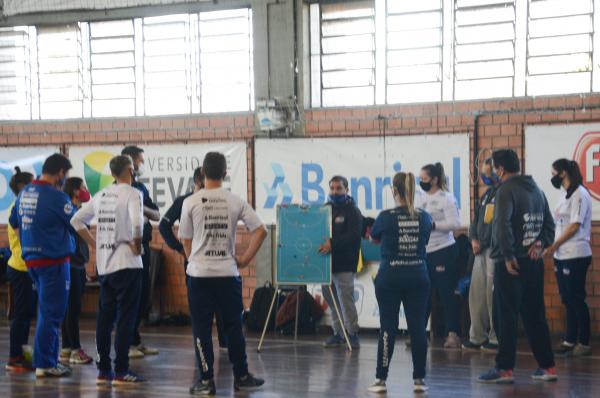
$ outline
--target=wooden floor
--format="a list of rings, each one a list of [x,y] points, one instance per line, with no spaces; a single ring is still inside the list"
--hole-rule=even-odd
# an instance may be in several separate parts
[[[325,350],[320,346],[323,335],[295,342],[291,339],[272,336],[267,340],[260,355],[255,351],[259,340],[253,335],[248,337],[248,354],[251,371],[267,380],[264,388],[258,392],[237,394],[237,396],[258,398],[285,397],[375,397],[365,390],[374,378],[377,342],[374,334],[363,335],[361,349],[349,354],[344,350]],[[0,373],[0,397],[36,397],[40,398],[69,397],[189,397],[188,389],[194,378],[194,356],[189,328],[166,328],[145,329],[144,342],[161,350],[160,355],[132,361],[132,369],[148,378],[149,382],[139,388],[97,388],[95,384],[96,370],[94,365],[76,366],[72,377],[59,380],[36,380],[33,374],[6,374],[3,361]],[[540,397],[549,398],[600,397],[600,347],[594,357],[575,360],[559,359],[557,365],[560,380],[556,383],[546,384],[532,381],[528,376],[536,365],[525,344],[519,351],[515,386],[490,386],[478,384],[474,379],[493,364],[493,356],[477,353],[448,352],[440,348],[440,342],[435,342],[429,352],[427,383],[429,387],[428,397]],[[410,354],[400,340],[394,355],[388,380],[388,397],[413,397]],[[233,396],[233,380],[226,352],[216,352],[217,396],[228,397]],[[8,351],[8,329],[5,324],[0,324],[0,351],[4,357]],[[83,330],[82,337],[84,347],[90,354],[94,353],[94,333],[90,330]]]

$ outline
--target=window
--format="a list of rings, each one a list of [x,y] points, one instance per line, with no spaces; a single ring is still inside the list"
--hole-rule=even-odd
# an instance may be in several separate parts
[[[567,2],[554,0],[531,0],[529,6],[529,14],[528,27],[529,35],[527,61],[527,95],[533,95],[591,92],[592,55],[593,15],[593,5],[591,0],[571,0]]]
[[[514,1],[498,0],[455,0],[455,81],[454,94],[456,100],[465,99],[500,97],[508,97],[513,95],[516,29],[515,20],[516,13]]]
[[[201,112],[249,111],[253,105],[252,23],[251,13],[249,9],[232,10],[201,13],[199,18],[200,52],[200,86]]]
[[[0,118],[5,119],[27,119],[31,118],[32,107],[31,90],[31,75],[30,52],[31,48],[30,37],[35,38],[35,29],[27,27],[16,27],[12,28],[0,28]]]
[[[320,21],[319,29],[315,29],[311,38],[312,74],[318,73],[321,77],[312,83],[313,91],[319,98],[313,99],[313,105],[318,104],[325,106],[358,105],[371,105],[375,103],[375,20],[374,5],[372,1],[353,2],[316,5],[312,5],[311,13],[314,17],[319,15]]]
[[[440,101],[442,92],[442,7],[441,0],[424,0],[420,1],[387,1],[387,103],[396,103],[434,101]]]

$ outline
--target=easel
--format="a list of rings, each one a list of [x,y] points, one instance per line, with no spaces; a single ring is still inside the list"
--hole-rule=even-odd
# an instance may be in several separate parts
[[[300,280],[289,281],[280,281],[277,272],[278,267],[274,265],[276,261],[272,261],[272,277],[275,273],[273,280],[275,289],[261,336],[257,350],[257,352],[260,352],[271,317],[275,303],[281,293],[281,286],[297,286],[297,293],[295,317],[295,326],[294,339],[297,340],[298,330],[300,295],[301,287],[310,284],[319,284],[327,286],[333,300],[333,306],[342,326],[343,335],[349,351],[353,350],[337,303],[338,300],[332,289],[331,270],[330,267],[328,277],[322,279],[328,279],[318,282],[314,281],[304,282]],[[279,249],[281,238],[281,228],[277,228],[277,238],[274,246],[278,251],[277,255],[271,260],[276,260],[278,264],[281,260]],[[277,207],[277,219],[280,219],[282,209],[286,210],[292,207],[296,209],[307,209],[307,206],[293,205],[281,205]],[[326,208],[329,226],[329,237],[331,237],[331,208]],[[274,273],[273,268],[276,268]]]

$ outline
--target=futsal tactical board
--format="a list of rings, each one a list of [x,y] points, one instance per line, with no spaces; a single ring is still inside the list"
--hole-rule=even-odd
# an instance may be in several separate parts
[[[281,205],[277,207],[277,255],[276,280],[279,285],[331,284],[331,254],[323,255],[319,253],[319,248],[325,241],[331,237],[331,206]]]

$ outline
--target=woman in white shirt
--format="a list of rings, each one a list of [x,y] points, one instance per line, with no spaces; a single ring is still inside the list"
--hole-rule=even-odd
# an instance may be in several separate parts
[[[425,193],[419,196],[417,207],[424,209],[430,214],[433,220],[433,228],[427,248],[427,264],[432,287],[436,289],[440,298],[444,315],[446,330],[448,334],[444,345],[445,349],[461,349],[461,342],[459,336],[459,301],[455,291],[458,280],[457,263],[458,251],[454,236],[453,231],[460,227],[459,212],[455,198],[448,190],[444,169],[441,163],[427,165],[422,168],[420,174],[420,187]],[[428,307],[428,319],[431,309],[431,296]]]
[[[555,188],[563,190],[563,194],[554,211],[554,218],[556,226],[555,243],[547,249],[548,253],[554,255],[556,276],[562,301],[566,308],[567,316],[567,328],[564,340],[555,351],[556,356],[572,356],[577,357],[591,355],[590,338],[590,318],[589,309],[585,301],[586,295],[586,275],[592,261],[592,252],[590,244],[592,208],[592,201],[589,193],[582,183],[583,179],[576,161],[564,159],[559,159],[552,164],[552,183]]]

